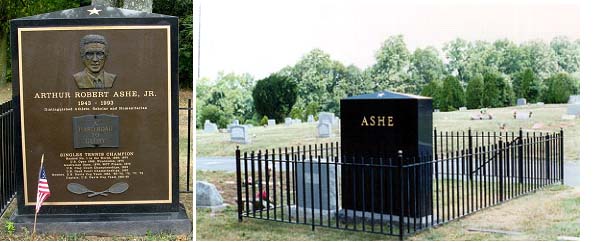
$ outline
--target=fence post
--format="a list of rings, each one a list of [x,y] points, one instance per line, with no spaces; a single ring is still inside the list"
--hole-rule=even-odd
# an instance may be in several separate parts
[[[560,168],[560,177],[561,183],[563,186],[564,182],[564,133],[562,127],[560,130]]]
[[[519,183],[522,184],[524,180],[524,175],[523,156],[523,132],[521,128],[520,128],[519,132],[518,149],[518,169]]]
[[[191,149],[191,139],[192,141],[191,131],[193,127],[192,124],[192,105],[191,107],[192,100],[188,98],[187,111],[187,115],[188,119],[187,120],[188,124],[187,129],[187,136],[188,140],[187,147],[187,165],[186,169],[187,173],[187,192],[191,191],[190,190],[190,169]]]
[[[242,219],[243,205],[242,198],[241,177],[241,160],[239,147],[238,145],[235,152],[236,160],[236,172],[237,192],[237,202],[238,210],[237,208],[238,214],[238,221],[242,223]]]
[[[499,182],[499,201],[502,202],[504,197],[504,179],[503,168],[504,156],[503,151],[504,153],[504,147],[502,137],[499,137],[498,154],[499,156],[497,161],[498,161]]]
[[[404,238],[404,225],[403,227],[404,219],[404,194],[405,194],[403,182],[404,177],[403,166],[403,154],[402,150],[398,150],[398,163],[397,163],[399,170],[399,188],[401,192],[399,194],[400,198],[399,202],[400,206],[399,215],[399,239],[401,242]],[[391,211],[391,215],[392,217],[392,213]]]
[[[468,131],[468,158],[469,176],[469,180],[473,180],[473,154],[472,149],[473,151],[473,145],[471,128],[469,128]]]
[[[546,169],[546,180],[550,180],[550,137],[548,133],[545,137],[545,151]]]

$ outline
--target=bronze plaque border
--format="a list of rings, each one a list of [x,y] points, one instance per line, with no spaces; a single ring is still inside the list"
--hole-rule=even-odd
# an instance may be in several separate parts
[[[172,203],[172,115],[171,104],[172,100],[171,86],[172,82],[171,49],[171,36],[170,25],[140,25],[136,26],[126,25],[121,26],[84,26],[62,27],[32,27],[18,28],[18,54],[19,64],[20,106],[20,122],[24,124],[25,117],[24,112],[23,98],[22,55],[21,32],[46,31],[62,31],[85,30],[112,30],[135,29],[165,29],[167,36],[167,48],[168,82],[167,86],[168,102],[167,100],[168,110],[168,145],[169,181],[168,200],[151,200],[129,201],[101,201],[79,202],[45,202],[44,205],[109,205],[132,204],[145,204],[168,203]],[[22,152],[23,174],[24,206],[36,206],[35,200],[30,201],[28,196],[26,156],[25,135],[25,130],[24,125],[21,125],[21,136]]]

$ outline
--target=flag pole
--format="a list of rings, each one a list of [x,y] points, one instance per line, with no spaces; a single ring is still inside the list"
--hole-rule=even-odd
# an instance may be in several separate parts
[[[38,212],[36,209],[34,217],[34,223],[33,230],[32,234],[34,235],[36,230],[36,225]],[[43,166],[44,156],[44,154],[42,154],[42,156],[39,170],[38,175],[38,179],[41,174],[41,170]]]

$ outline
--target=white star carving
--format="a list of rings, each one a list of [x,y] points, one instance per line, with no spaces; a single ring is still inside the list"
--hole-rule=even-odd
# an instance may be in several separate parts
[[[99,15],[99,12],[103,10],[99,10],[94,7],[94,8],[86,11],[90,12],[89,16],[90,15],[94,15],[93,14]]]

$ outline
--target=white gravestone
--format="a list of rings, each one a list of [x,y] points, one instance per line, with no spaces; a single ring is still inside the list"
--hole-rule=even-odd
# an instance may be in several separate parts
[[[335,125],[335,117],[333,113],[327,112],[321,112],[318,114],[319,122],[320,123],[322,123],[327,122],[333,125],[334,123]]]
[[[516,101],[517,106],[522,106],[527,104],[527,102],[525,98],[521,98],[517,99],[517,103]]]
[[[467,111],[467,107],[461,107],[460,106],[459,111]]]
[[[530,112],[521,111],[517,111],[515,117],[515,119],[520,120],[526,120],[530,118]]]
[[[248,127],[243,125],[233,125],[232,127],[231,125],[230,140],[232,142],[246,144],[250,142],[248,132]]]
[[[308,123],[312,123],[315,122],[314,116],[310,114],[308,117],[307,121]]]
[[[269,119],[268,122],[268,126],[272,126],[276,125],[276,121],[273,119]]]
[[[567,110],[567,115],[571,115],[578,116],[580,115],[580,96],[578,95],[571,95],[569,98]]]
[[[206,133],[210,133],[217,132],[218,129],[216,124],[212,123],[208,120],[206,120],[204,124],[204,132]]]
[[[328,138],[333,136],[332,129],[332,124],[328,122],[321,122],[317,125],[318,137],[321,138]]]
[[[289,126],[293,124],[293,120],[290,118],[285,118],[285,126]]]
[[[578,103],[580,102],[580,95],[570,95],[568,102],[569,104]]]
[[[292,124],[301,124],[302,122],[302,120],[300,119],[293,119],[292,122]]]

